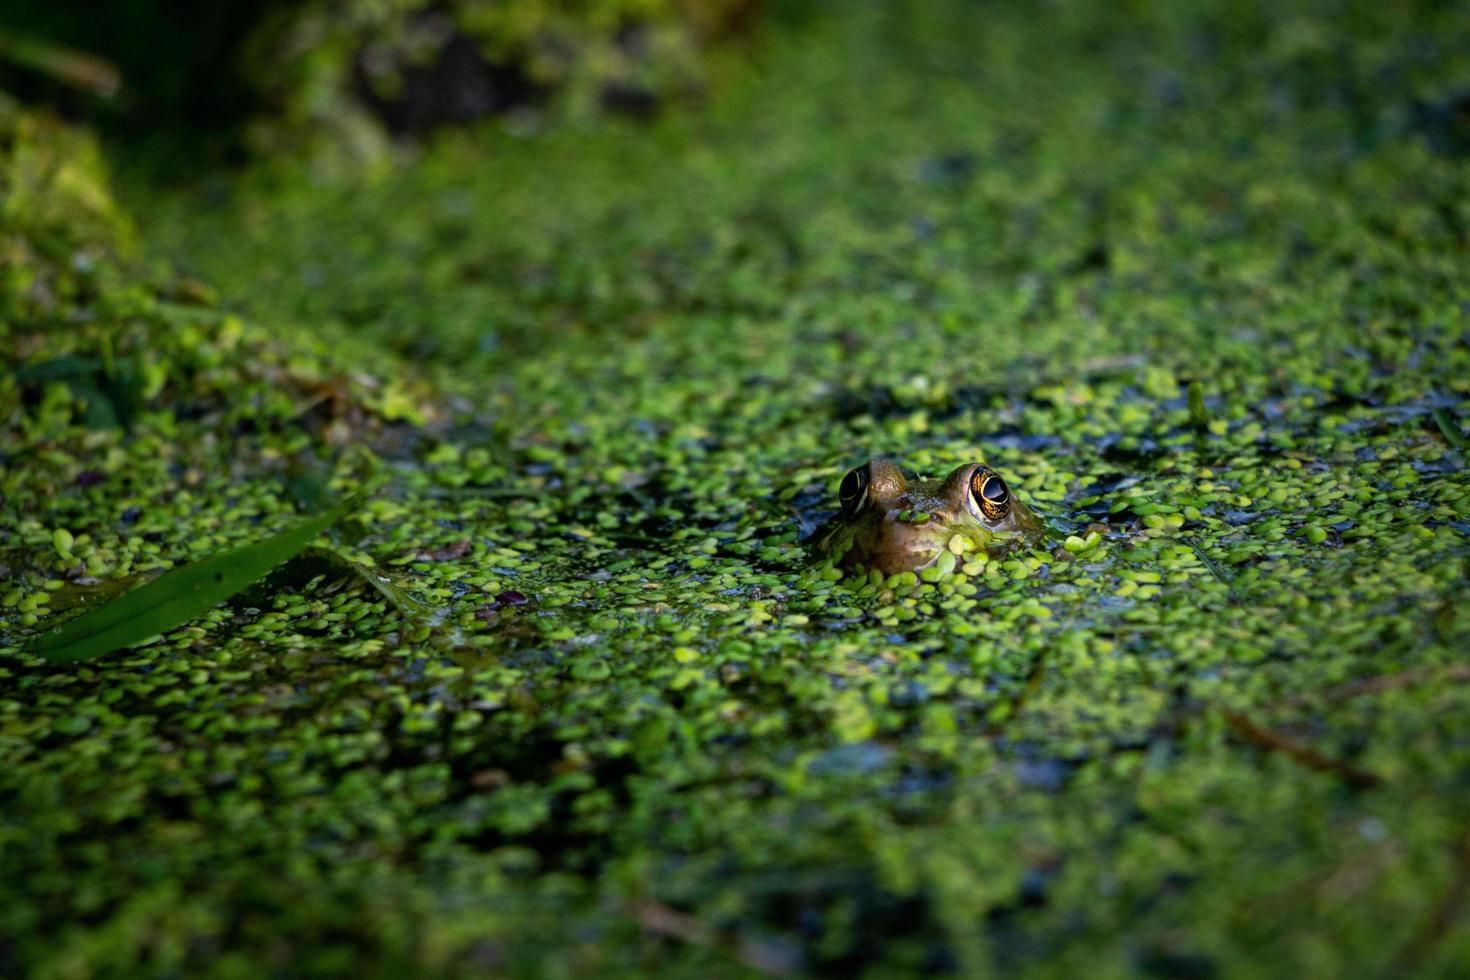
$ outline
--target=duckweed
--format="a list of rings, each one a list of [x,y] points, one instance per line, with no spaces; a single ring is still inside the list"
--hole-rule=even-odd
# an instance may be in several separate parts
[[[320,183],[262,168],[179,190],[124,177],[134,233],[99,183],[82,221],[59,220],[97,160],[60,180],[31,128],[4,143],[5,247],[28,265],[6,273],[0,423],[0,974],[737,975],[743,972],[1002,975],[1461,975],[1470,965],[1463,901],[1470,764],[1470,479],[1457,441],[1470,415],[1466,144],[1457,125],[1470,24],[1436,5],[1140,5],[932,4],[860,6],[771,24],[757,73],[733,71],[705,108],[636,125],[448,131],[403,168]],[[955,541],[922,574],[841,573],[809,548],[850,462],[876,455],[933,475],[978,458],[994,464],[1058,534],[1045,548],[991,559]],[[65,669],[22,652],[34,633],[175,566],[240,545],[310,507],[311,481],[371,498],[329,543],[338,560],[307,554],[159,640]]]

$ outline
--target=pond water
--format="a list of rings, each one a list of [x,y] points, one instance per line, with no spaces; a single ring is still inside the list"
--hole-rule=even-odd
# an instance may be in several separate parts
[[[9,592],[0,626],[0,959],[64,977],[106,972],[293,972],[733,975],[790,972],[1200,976],[1464,969],[1470,707],[1466,451],[1457,447],[1470,398],[1470,163],[1414,128],[1416,101],[1452,86],[1467,27],[1388,15],[1331,27],[1326,7],[1245,17],[1109,15],[1079,4],[1038,19],[1016,5],[855,6],[762,35],[748,72],[654,120],[445,130],[401,165],[347,177],[261,170],[123,189],[150,252],[220,292],[217,308],[179,308],[171,405],[144,408],[127,436],[0,388],[13,427],[0,517]],[[812,554],[812,532],[835,512],[842,474],[877,455],[931,477],[980,459],[1061,532],[1057,539],[929,581],[845,579]],[[336,552],[375,569],[406,603],[329,563],[295,564],[161,641],[79,666],[48,667],[14,648],[53,604],[281,527],[309,493],[368,495],[330,540]]]

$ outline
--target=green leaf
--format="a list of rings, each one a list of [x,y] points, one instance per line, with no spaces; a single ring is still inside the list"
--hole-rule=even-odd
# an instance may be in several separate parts
[[[1470,442],[1460,430],[1459,426],[1455,420],[1448,412],[1436,407],[1431,410],[1431,416],[1447,441],[1455,448],[1463,452],[1470,451]]]
[[[67,381],[85,378],[89,379],[103,371],[103,361],[98,358],[69,355],[38,363],[20,367],[13,372],[14,379],[23,383],[38,383],[54,381]]]
[[[193,620],[302,551],[319,535],[347,513],[353,504],[343,504],[297,523],[272,536],[172,570],[114,600],[31,640],[29,651],[54,662],[75,662],[90,659],[137,643]]]

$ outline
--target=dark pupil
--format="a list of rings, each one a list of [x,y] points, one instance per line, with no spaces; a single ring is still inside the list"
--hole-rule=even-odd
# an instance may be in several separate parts
[[[851,503],[860,495],[862,487],[862,480],[860,474],[856,471],[851,471],[844,479],[839,489],[839,496],[844,503]]]
[[[1007,495],[1007,490],[1002,480],[998,478],[991,478],[984,483],[982,487],[982,495],[988,500],[994,502],[1001,502],[1005,500]]]

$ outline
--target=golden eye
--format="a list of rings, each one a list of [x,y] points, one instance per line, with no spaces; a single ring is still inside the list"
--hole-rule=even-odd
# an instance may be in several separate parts
[[[839,498],[844,515],[850,519],[861,510],[866,500],[869,484],[868,468],[866,464],[848,472],[839,486]]]
[[[985,519],[992,522],[998,522],[1004,519],[1010,511],[1011,499],[1007,485],[1002,478],[986,467],[978,467],[972,475],[970,483],[971,496],[974,505]]]

